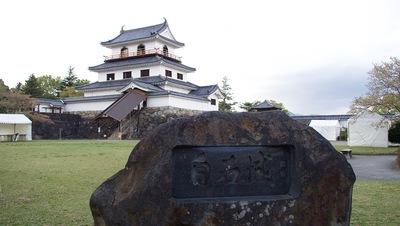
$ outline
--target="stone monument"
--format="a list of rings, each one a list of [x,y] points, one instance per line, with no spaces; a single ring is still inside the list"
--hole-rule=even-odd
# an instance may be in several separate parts
[[[352,187],[355,181],[355,175],[350,165],[342,154],[336,151],[330,143],[313,129],[293,120],[280,110],[256,113],[231,113],[209,112],[196,116],[177,119],[161,125],[139,142],[130,155],[125,168],[121,170],[98,187],[92,195],[90,205],[95,225],[191,225],[195,226],[216,225],[349,225],[350,219],[352,195]]]

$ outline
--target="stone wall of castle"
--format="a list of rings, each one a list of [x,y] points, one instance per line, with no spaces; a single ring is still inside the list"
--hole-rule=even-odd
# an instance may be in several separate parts
[[[137,133],[137,138],[141,138],[161,124],[162,124],[176,118],[192,116],[197,115],[204,111],[185,109],[167,106],[165,107],[161,107],[143,108],[140,113],[139,118],[139,125]]]

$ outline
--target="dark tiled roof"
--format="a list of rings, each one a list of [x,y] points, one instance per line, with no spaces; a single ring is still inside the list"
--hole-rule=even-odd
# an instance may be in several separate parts
[[[207,101],[207,96],[213,93],[219,89],[217,85],[205,86],[198,86],[192,83],[180,80],[158,75],[160,76],[151,76],[131,79],[119,80],[114,80],[99,82],[92,83],[84,86],[77,87],[76,90],[82,90],[99,89],[113,87],[117,89],[119,88],[121,89],[133,83],[141,88],[149,91],[147,95],[149,96],[172,95],[195,99]],[[167,82],[175,84],[186,87],[191,91],[187,94],[174,91],[164,90],[157,85],[166,84]],[[81,98],[80,102],[90,100],[90,98],[96,99],[96,97],[88,97],[86,98]],[[73,98],[63,100],[66,101],[80,101]],[[115,95],[108,95],[115,99]],[[101,96],[100,99],[106,98],[106,96]],[[118,93],[117,97],[120,95]]]
[[[154,96],[171,95],[178,96],[187,98],[192,99],[202,100],[205,101],[210,101],[205,97],[191,94],[179,93],[181,92],[172,91],[162,90],[164,91],[157,92],[153,92],[146,94],[149,96]]]
[[[96,82],[81,86],[77,86],[75,89],[80,91],[94,89],[99,89],[110,88],[121,89],[127,86],[131,83],[133,83],[139,86],[152,91],[159,91],[164,90],[155,85],[162,84],[168,82],[179,85],[187,87],[189,89],[196,90],[200,87],[192,83],[170,78],[163,76],[157,75],[159,76],[151,76],[138,78],[118,80],[113,80],[98,82]]]
[[[36,98],[37,101],[41,104],[47,104],[55,106],[62,106],[60,107],[64,106],[64,103],[60,100],[49,99],[43,98]]]
[[[276,106],[270,102],[266,100],[265,101],[259,104],[252,107],[251,108],[251,109],[260,110],[275,109],[282,109],[281,107],[277,106]]]
[[[160,87],[154,85],[150,83],[147,83],[136,80],[133,80],[133,83],[140,87],[141,87],[148,90],[156,92],[159,91],[163,91],[163,89],[159,88]]]
[[[80,86],[75,87],[75,89],[79,91],[80,90],[96,89],[107,88],[118,88],[118,87],[122,88],[126,86],[133,81],[130,79],[124,79],[122,80],[113,80],[98,82],[91,83],[86,85]]]
[[[172,61],[164,58],[157,55],[153,55],[151,56],[136,58],[125,59],[116,61],[107,61],[102,64],[95,66],[89,67],[89,70],[97,72],[100,71],[111,69],[121,68],[126,67],[137,66],[145,64],[153,64],[161,62],[184,69],[188,71],[196,71],[196,69],[177,62]]]
[[[101,42],[101,45],[105,46],[109,46],[117,44],[125,43],[140,40],[149,38],[154,37],[158,35],[166,29],[168,28],[168,24],[166,20],[163,23],[146,27],[128,30],[126,30],[126,31],[122,29],[120,34],[116,37],[113,39],[107,41]],[[180,46],[183,46],[184,44],[175,40],[172,40],[165,37],[162,37]]]
[[[197,88],[199,89],[190,92],[190,94],[202,96],[207,96],[213,93],[219,89],[218,85],[211,85],[209,86],[202,86]]]

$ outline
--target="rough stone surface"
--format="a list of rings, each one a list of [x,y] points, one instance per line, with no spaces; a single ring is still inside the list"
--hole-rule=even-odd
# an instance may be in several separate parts
[[[40,113],[48,116],[53,123],[46,123],[35,121],[32,122],[32,135],[33,139],[93,139],[97,139],[97,123],[87,118],[85,118],[79,115],[70,114],[50,113]]]
[[[139,127],[137,131],[136,137],[142,138],[157,127],[162,124],[178,118],[194,116],[202,113],[202,111],[186,109],[179,108],[168,106],[163,107],[147,107],[142,109],[140,113],[139,120]]]
[[[98,187],[91,196],[90,205],[95,225],[254,225],[349,225],[351,209],[352,186],[355,181],[354,172],[344,156],[335,150],[330,143],[310,127],[298,123],[280,111],[258,113],[230,113],[208,112],[197,116],[173,120],[158,127],[147,135],[133,150],[125,167]],[[269,161],[274,166],[265,171],[259,169],[260,162],[268,162],[270,158],[279,161]],[[288,178],[288,183],[283,183],[282,188],[287,189],[282,192],[273,189],[282,178]],[[193,193],[182,189],[183,193],[177,192],[182,186],[193,187]],[[211,177],[210,173],[223,175],[222,180]],[[276,171],[276,167],[286,169],[287,174]],[[193,167],[191,172],[185,172],[185,165]],[[239,166],[235,167],[231,160],[239,162]],[[219,165],[215,164],[222,155],[222,160]],[[206,159],[214,155],[218,160]],[[227,158],[229,151],[233,151],[231,157]],[[247,157],[250,164],[244,164]],[[262,191],[263,186],[271,188]],[[255,160],[260,153],[263,157]],[[254,151],[253,147],[263,150]],[[240,177],[248,173],[249,177]],[[184,163],[186,158],[190,163]],[[179,180],[183,183],[173,183]],[[186,175],[190,178],[185,181]]]

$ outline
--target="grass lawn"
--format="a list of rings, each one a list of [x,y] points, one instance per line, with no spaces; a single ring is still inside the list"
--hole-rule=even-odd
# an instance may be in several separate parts
[[[391,146],[387,148],[377,147],[352,147],[344,145],[336,145],[334,144],[335,149],[339,151],[345,149],[351,148],[352,150],[352,154],[359,155],[376,155],[383,154],[396,155],[399,147]]]
[[[132,149],[137,142],[133,141],[43,141],[21,142],[0,142],[0,225],[94,225],[89,206],[89,200],[90,196],[97,186],[119,170],[123,168]],[[354,184],[353,197],[352,225],[400,225],[400,182],[387,182],[361,181]]]
[[[34,141],[30,142],[0,142],[0,225],[93,225],[89,204],[90,195],[100,184],[119,170],[123,168],[131,151],[137,142],[131,141]]]

